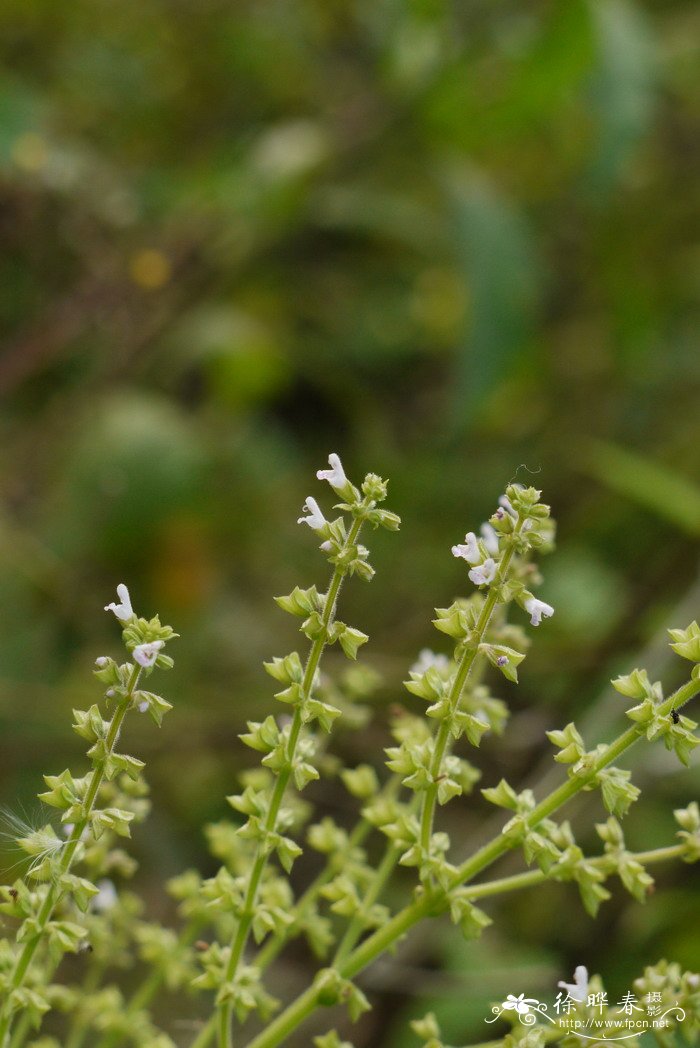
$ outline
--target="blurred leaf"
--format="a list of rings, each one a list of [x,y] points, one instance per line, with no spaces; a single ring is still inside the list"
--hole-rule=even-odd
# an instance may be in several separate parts
[[[636,453],[602,441],[593,441],[581,459],[581,466],[586,473],[617,493],[636,502],[691,535],[700,535],[700,489],[692,482],[662,464],[647,459]]]
[[[10,162],[19,142],[21,146],[23,136],[36,134],[41,128],[46,108],[38,93],[26,85],[10,78],[3,72],[0,76],[0,164],[5,165]]]
[[[456,363],[456,376],[453,388],[452,413],[454,428],[459,431],[467,427],[479,404],[511,371],[516,358],[525,348],[530,335],[541,278],[540,266],[532,236],[523,216],[511,201],[507,200],[487,178],[469,169],[453,169],[448,179],[448,193],[454,216],[454,235],[455,249],[471,294],[471,310],[469,331]]]
[[[649,25],[641,10],[629,0],[591,0],[591,11],[598,37],[598,67],[591,83],[592,105],[599,124],[599,141],[589,174],[590,184],[596,192],[605,193],[619,178],[639,141],[648,129],[652,118],[654,101],[655,62],[654,45]]]

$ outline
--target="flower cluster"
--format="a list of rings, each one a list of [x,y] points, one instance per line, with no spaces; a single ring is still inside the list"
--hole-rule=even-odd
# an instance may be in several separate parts
[[[516,683],[533,634],[517,621],[521,609],[536,628],[555,611],[533,592],[542,583],[534,558],[552,548],[555,527],[537,489],[511,484],[488,521],[451,550],[467,566],[468,591],[435,613],[434,628],[451,642],[449,652],[422,649],[407,673],[407,703],[389,709],[390,746],[354,767],[343,767],[330,748],[338,730],[360,730],[367,724],[377,673],[356,661],[369,637],[337,616],[344,579],[374,577],[369,551],[359,540],[366,526],[397,531],[400,518],[384,507],[388,484],[372,472],[355,487],[336,453],[316,475],[338,498],[334,516],[309,495],[299,521],[314,531],[331,572],[326,587],[298,586],[275,602],[299,623],[302,647],[265,662],[281,710],[249,722],[240,739],[260,760],[240,774],[240,788],[227,798],[231,816],[205,828],[209,848],[219,867],[212,877],[189,869],[167,883],[181,923],[177,931],[145,918],[143,904],[124,884],[136,867],[124,844],[150,808],[142,761],[119,747],[122,724],[130,712],[148,713],[158,726],[171,704],[144,686],[154,672],[173,666],[166,649],[177,634],[157,618],[138,618],[124,584],[108,607],[121,625],[127,661],[99,656],[93,672],[105,690],[102,701],[74,713],[74,731],[87,743],[88,773],[47,776],[41,800],[56,815],[42,826],[16,825],[17,844],[26,856],[25,873],[0,891],[0,911],[16,935],[0,941],[0,1048],[22,1048],[49,1011],[61,1012],[63,1040],[44,1034],[30,1048],[120,1048],[174,1048],[174,1040],[153,1021],[148,1005],[161,993],[195,991],[206,1013],[188,1048],[232,1048],[234,1028],[256,1013],[264,1025],[247,1048],[277,1048],[316,1008],[343,1007],[353,1021],[371,1006],[355,977],[424,919],[445,913],[466,938],[478,938],[492,922],[487,898],[551,881],[573,885],[591,915],[610,897],[608,882],[616,877],[636,901],[644,903],[653,887],[652,865],[671,859],[700,862],[700,811],[696,802],[676,811],[676,842],[641,854],[628,848],[621,821],[641,793],[620,761],[630,746],[659,739],[686,764],[699,740],[683,707],[700,692],[700,627],[671,630],[671,647],[692,665],[687,682],[670,695],[638,669],[612,683],[630,702],[625,730],[613,741],[588,747],[574,722],[546,733],[567,773],[555,789],[541,797],[504,779],[481,790],[482,797],[505,814],[493,839],[459,860],[438,814],[442,806],[472,794],[481,774],[474,754],[485,734],[503,734],[509,715],[508,689]],[[281,1011],[268,973],[287,944],[302,937],[320,966],[306,988]],[[664,962],[645,971],[638,988],[681,1000],[689,1015],[700,1016],[700,979]],[[600,853],[587,855],[559,810],[581,791],[599,790],[604,820],[596,824]],[[500,1009],[514,1023],[503,1048],[540,1048],[555,1037],[536,1020],[531,998],[509,994]],[[353,826],[324,812],[315,817],[309,786],[330,778],[359,816]],[[571,981],[558,984],[579,1005],[603,988],[581,965]],[[387,891],[399,865],[415,869],[415,890],[405,905],[394,905],[401,893]],[[444,1048],[438,1021],[431,1015],[412,1023],[425,1048]],[[508,853],[522,856],[520,872],[489,878],[489,868]],[[353,1048],[333,1028],[309,1040],[317,1048]],[[64,954],[76,953],[82,976],[79,986],[65,979]],[[347,660],[333,677],[326,672],[325,655],[334,646]],[[311,880],[300,890],[294,864],[304,850]],[[136,991],[126,995],[121,975],[139,965]]]

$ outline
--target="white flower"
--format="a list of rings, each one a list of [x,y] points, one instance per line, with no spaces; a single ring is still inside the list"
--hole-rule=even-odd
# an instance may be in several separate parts
[[[494,578],[496,574],[496,563],[490,556],[481,564],[472,568],[468,574],[471,581],[477,586],[490,583]]]
[[[563,981],[558,981],[558,987],[565,989],[571,999],[581,1003],[586,1000],[588,993],[588,972],[586,966],[580,965],[575,968],[574,977],[574,984],[569,984]]]
[[[303,508],[308,515],[298,518],[297,523],[306,523],[314,530],[321,530],[326,526],[327,522],[315,499],[310,496],[306,499]]]
[[[328,459],[331,469],[317,471],[316,477],[320,480],[326,480],[335,489],[343,488],[347,483],[347,479],[339,456],[335,453],[331,453]]]
[[[481,525],[480,531],[484,545],[487,551],[492,554],[498,554],[499,550],[499,535],[490,523],[485,523]]]
[[[128,588],[122,583],[117,586],[117,594],[121,602],[117,604],[113,602],[106,606],[104,610],[109,611],[113,611],[115,615],[120,621],[125,622],[129,621],[134,615]]]
[[[536,627],[541,623],[542,617],[546,618],[551,617],[554,613],[554,608],[549,604],[531,596],[529,599],[525,600],[524,605],[525,609],[531,617],[531,624]]]
[[[144,700],[138,704],[137,708],[139,712],[144,713],[148,710],[149,706],[148,701]]]
[[[135,647],[132,653],[135,660],[138,664],[145,668],[150,668],[155,664],[158,654],[164,643],[162,640],[159,640],[141,644]]]
[[[464,543],[453,546],[451,551],[453,556],[464,559],[469,563],[473,565],[478,564],[482,559],[482,555],[479,549],[475,533],[470,532],[466,534]]]
[[[106,667],[109,663],[109,658],[105,656],[102,656],[95,659],[95,666],[99,669]]]
[[[429,668],[433,667],[440,671],[449,669],[449,660],[447,656],[443,654],[438,654],[427,648],[423,648],[419,653],[417,660],[410,668],[410,672],[418,674],[424,674]]]
[[[116,889],[112,881],[108,879],[103,879],[97,883],[98,893],[92,900],[92,908],[94,912],[103,913],[111,909],[116,905],[118,898]]]

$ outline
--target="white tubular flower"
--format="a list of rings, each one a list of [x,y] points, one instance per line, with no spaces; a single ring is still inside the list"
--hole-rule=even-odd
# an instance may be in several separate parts
[[[489,557],[480,565],[476,566],[470,570],[468,574],[471,581],[478,586],[490,583],[495,577],[497,568],[496,563],[493,558]]]
[[[309,515],[298,518],[297,523],[307,523],[312,530],[321,530],[326,526],[327,522],[315,499],[309,495],[304,504],[303,509]]]
[[[135,647],[132,653],[135,661],[144,668],[149,668],[154,665],[160,650],[163,646],[164,642],[159,640],[142,644]]]
[[[524,602],[524,608],[531,617],[530,621],[533,626],[539,626],[543,617],[546,618],[551,617],[554,613],[554,608],[549,604],[534,597],[531,597]]]
[[[499,538],[497,532],[488,522],[481,525],[480,531],[484,545],[488,552],[493,555],[498,554],[499,550]]]
[[[116,889],[112,881],[108,879],[104,879],[98,882],[97,886],[99,890],[97,895],[93,897],[91,904],[93,911],[99,913],[103,913],[111,909],[116,905],[118,898]]]
[[[128,588],[122,583],[117,586],[117,594],[121,603],[118,604],[113,602],[106,606],[104,610],[113,612],[118,619],[123,622],[129,621],[134,615]]]
[[[588,984],[589,980],[587,968],[582,965],[576,967],[574,974],[574,984],[569,984],[563,981],[558,981],[558,987],[566,990],[570,998],[578,1002],[584,1002],[588,994]]]
[[[319,470],[316,475],[319,480],[326,480],[333,489],[342,489],[348,484],[347,479],[339,456],[335,453],[331,453],[328,459],[331,469]]]
[[[447,670],[449,666],[449,660],[446,655],[436,653],[428,648],[423,648],[419,653],[417,660],[410,668],[410,672],[420,674],[425,673],[429,668],[433,667],[440,671]]]
[[[465,559],[469,563],[476,566],[482,559],[482,555],[479,549],[475,533],[470,532],[466,534],[464,543],[453,546],[451,551],[454,557]]]

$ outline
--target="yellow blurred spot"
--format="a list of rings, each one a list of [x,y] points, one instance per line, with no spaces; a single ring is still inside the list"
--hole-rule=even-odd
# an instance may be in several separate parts
[[[129,264],[129,270],[132,280],[141,287],[148,290],[158,289],[167,283],[171,275],[171,265],[169,259],[162,251],[155,249],[142,249],[133,255]]]
[[[38,134],[34,132],[28,132],[19,136],[12,145],[11,150],[12,159],[17,166],[27,171],[36,172],[45,167],[48,159],[48,149],[46,141]]]
[[[464,326],[468,308],[468,294],[463,279],[454,271],[438,268],[425,269],[418,277],[410,304],[413,317],[438,340],[448,342],[459,336]]]

